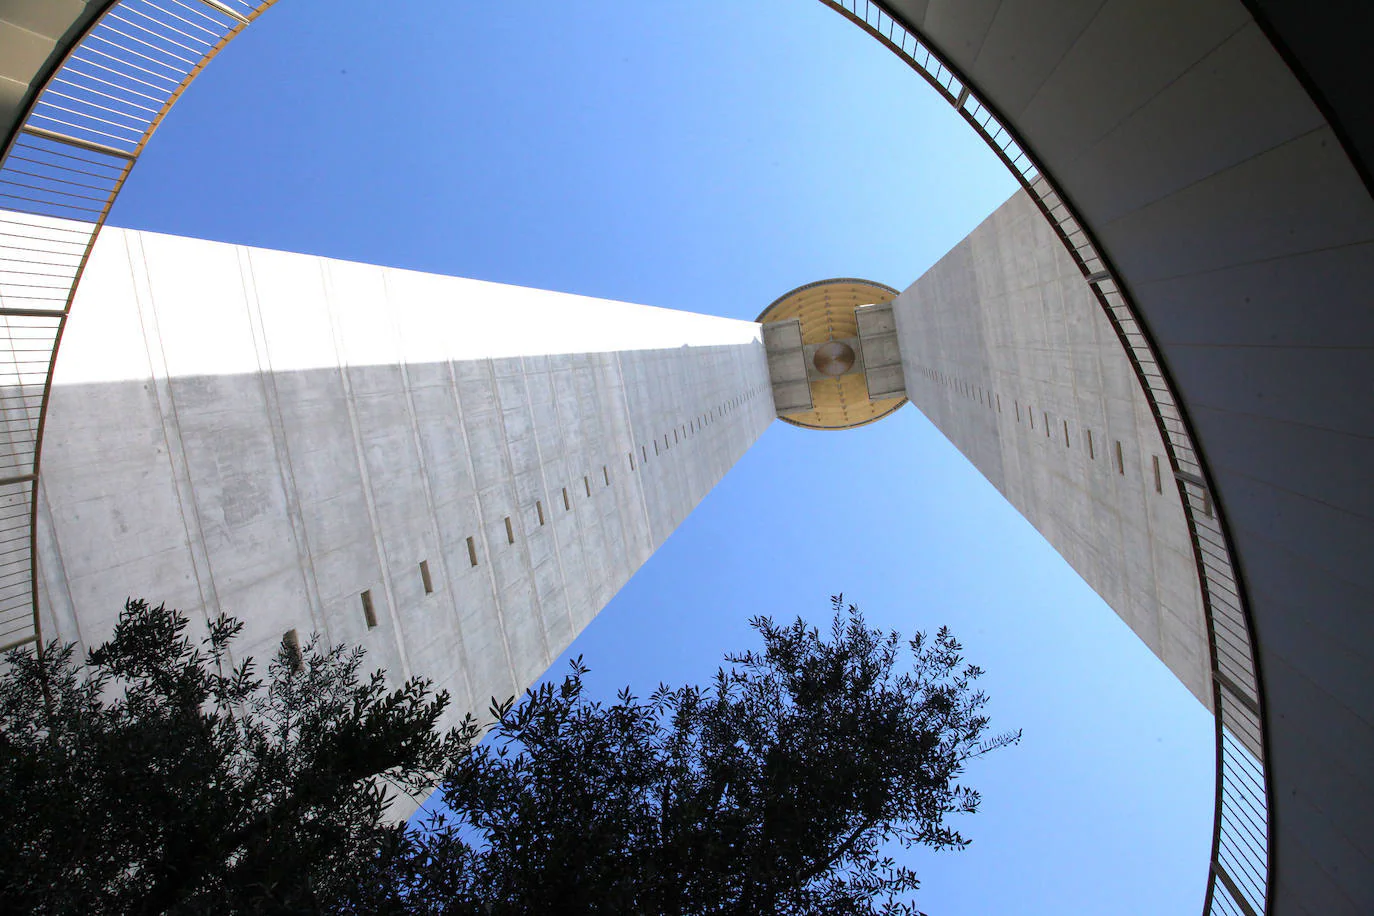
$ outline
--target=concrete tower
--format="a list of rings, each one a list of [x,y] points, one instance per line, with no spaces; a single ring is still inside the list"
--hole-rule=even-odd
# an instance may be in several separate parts
[[[832,280],[800,287],[772,303],[755,323],[142,232],[106,229],[87,270],[54,377],[38,509],[39,593],[46,631],[90,645],[106,638],[127,595],[148,596],[202,619],[226,612],[246,621],[239,652],[268,658],[287,633],[365,646],[371,662],[399,675],[424,674],[452,693],[457,716],[531,685],[775,418],[816,430],[841,430],[882,419],[911,399],[1046,537],[1206,705],[1211,703],[1206,629],[1179,496],[1161,477],[1163,448],[1128,363],[1081,276],[1030,203],[1018,194],[906,292],[862,280]]]
[[[229,612],[247,623],[237,651],[270,658],[288,631],[366,646],[369,662],[401,675],[424,674],[452,693],[457,717],[530,686],[757,438],[774,416],[759,326],[741,321],[148,233],[105,229],[90,263],[54,378],[38,510],[40,597],[45,633],[94,645],[106,638],[128,594],[166,602],[199,619]]]
[[[778,299],[761,314],[775,405],[782,421],[817,430],[845,429],[882,419],[910,399],[1035,527],[1206,707],[1212,706],[1208,634],[1183,506],[1154,419],[1130,364],[1085,280],[1030,199],[1019,192],[903,293],[869,281],[840,279],[806,285]]]

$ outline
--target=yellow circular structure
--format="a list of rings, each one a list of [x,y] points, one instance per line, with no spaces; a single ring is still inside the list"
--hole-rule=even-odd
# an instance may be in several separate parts
[[[756,320],[765,323],[797,319],[800,323],[802,343],[809,353],[814,347],[816,375],[811,378],[810,387],[813,409],[778,417],[784,421],[803,428],[830,430],[847,429],[871,423],[895,411],[907,402],[905,397],[870,400],[864,371],[852,371],[832,377],[837,356],[842,366],[846,359],[842,354],[860,336],[855,313],[856,306],[888,303],[898,295],[898,291],[881,283],[851,278],[837,278],[807,284],[786,293],[766,308]],[[852,351],[847,358],[852,362]]]

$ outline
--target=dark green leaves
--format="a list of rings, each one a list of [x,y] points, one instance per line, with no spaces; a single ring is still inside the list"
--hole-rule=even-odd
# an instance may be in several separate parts
[[[307,912],[330,908],[355,885],[359,873],[399,842],[400,829],[384,822],[388,784],[427,793],[453,756],[466,752],[467,739],[434,733],[447,699],[416,679],[388,692],[380,674],[360,680],[361,651],[305,646],[298,672],[285,652],[269,665],[266,689],[248,660],[233,668],[226,653],[242,625],[226,617],[211,623],[208,638],[197,646],[187,636],[187,619],[176,612],[130,600],[109,642],[91,652],[86,669],[77,669],[70,648],[51,644],[40,658],[25,652],[10,653],[0,686],[0,911],[17,913]]]
[[[563,681],[529,692],[518,706],[497,708],[493,733],[446,781],[444,795],[452,816],[441,832],[419,842],[425,861],[451,861],[455,896],[433,906],[435,912],[909,913],[917,878],[883,852],[892,842],[961,849],[968,841],[945,821],[947,815],[976,811],[978,795],[958,782],[966,761],[1019,739],[1016,733],[986,738],[985,696],[970,687],[981,672],[962,661],[961,648],[947,631],[909,641],[868,628],[859,612],[836,597],[828,636],[799,620],[784,626],[764,616],[751,621],[763,640],[763,649],[731,655],[709,688],[660,686],[644,701],[625,689],[609,705],[585,699],[581,658]]]
[[[182,614],[129,601],[111,640],[78,667],[69,646],[9,654],[0,684],[0,909],[8,913],[350,913],[503,914],[556,912],[686,914],[911,913],[918,878],[888,855],[893,843],[958,849],[968,842],[946,819],[978,809],[978,794],[960,781],[967,761],[1017,740],[1017,733],[987,737],[986,697],[972,687],[980,673],[947,630],[909,640],[873,629],[837,596],[830,631],[756,617],[762,647],[730,656],[708,686],[658,687],[644,700],[625,688],[608,704],[586,697],[580,657],[564,679],[492,706],[489,740],[469,751],[485,729],[470,715],[447,735],[437,729],[448,699],[417,679],[388,691],[381,671],[361,678],[362,650],[286,645],[259,679],[250,660],[232,667],[228,649],[241,627],[229,618],[212,622],[206,640],[194,643]],[[447,808],[416,832],[386,822],[389,793],[397,788],[421,796],[441,781]]]

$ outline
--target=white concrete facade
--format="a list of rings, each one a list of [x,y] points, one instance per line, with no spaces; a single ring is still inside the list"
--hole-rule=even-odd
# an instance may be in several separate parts
[[[367,647],[367,665],[430,677],[453,694],[458,716],[531,685],[755,440],[774,415],[758,324],[171,236],[106,228],[96,248],[65,335],[49,405],[37,519],[43,633],[92,645],[106,637],[127,595],[168,602],[199,619],[226,611],[247,622],[236,651],[263,660],[274,653],[286,630]]]
[[[893,302],[909,399],[936,425],[1207,707],[1212,708],[1211,666],[1201,592],[1186,520],[1162,439],[1135,373],[1114,331],[1077,267],[1026,192],[1018,192]]]

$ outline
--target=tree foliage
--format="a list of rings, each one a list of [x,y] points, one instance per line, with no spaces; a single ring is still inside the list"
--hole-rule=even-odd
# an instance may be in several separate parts
[[[49,645],[43,654],[10,652],[0,688],[0,910],[7,913],[102,914],[312,912],[332,906],[351,883],[358,863],[370,863],[398,841],[402,828],[385,821],[386,783],[427,791],[466,745],[435,727],[449,699],[418,678],[387,692],[381,671],[360,679],[361,650],[323,649],[314,641],[296,652],[286,645],[270,665],[265,686],[250,660],[231,668],[228,647],[243,625],[227,617],[215,621],[200,647],[187,638],[185,615],[131,599],[108,642],[91,652],[84,668],[74,663],[72,646]]]
[[[388,692],[382,672],[361,678],[362,650],[284,646],[260,680],[249,660],[232,667],[228,648],[242,624],[221,617],[199,647],[186,636],[187,620],[177,612],[130,600],[111,639],[78,666],[70,646],[9,654],[0,685],[0,911],[20,913],[253,913],[504,914],[558,912],[688,914],[913,913],[917,875],[892,859],[893,844],[958,850],[968,842],[947,819],[977,810],[978,794],[961,781],[968,761],[1019,739],[1019,733],[987,736],[986,697],[973,686],[979,675],[948,630],[908,640],[872,628],[837,596],[830,630],[754,617],[763,648],[731,655],[707,686],[659,687],[644,700],[624,689],[612,703],[589,698],[580,657],[565,678],[493,706],[486,726],[470,714],[456,730],[438,731],[448,697],[418,678]],[[419,794],[441,784],[444,806],[418,830],[388,821],[388,784]]]
[[[420,892],[435,870],[446,874],[447,893],[431,898],[430,912],[742,913],[912,913],[917,876],[890,856],[892,843],[958,850],[969,842],[945,819],[977,810],[979,794],[959,780],[968,761],[1019,739],[1019,732],[987,737],[986,696],[971,685],[983,672],[963,661],[960,645],[946,629],[909,640],[868,627],[861,614],[837,597],[829,636],[799,619],[785,627],[764,616],[750,622],[763,638],[763,650],[730,655],[709,688],[660,686],[645,700],[625,690],[609,705],[586,698],[580,658],[560,684],[545,683],[515,706],[494,706],[495,732],[448,776],[442,793],[449,812],[436,817],[408,851],[418,875],[408,886]],[[393,867],[390,880],[406,885],[403,867]]]

